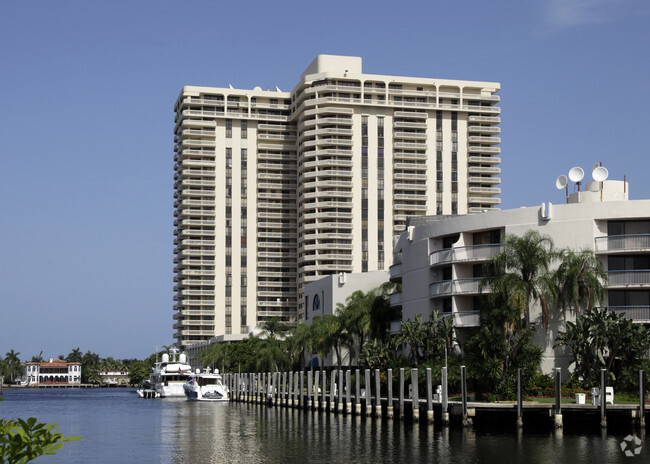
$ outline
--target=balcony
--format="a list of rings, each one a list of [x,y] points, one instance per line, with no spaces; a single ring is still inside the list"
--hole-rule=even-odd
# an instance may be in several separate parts
[[[620,271],[610,271],[606,272],[608,279],[607,285],[609,288],[616,287],[627,287],[631,286],[635,287],[646,286],[650,286],[650,270],[622,270]]]
[[[394,121],[393,126],[396,128],[400,128],[421,129],[427,129],[427,123],[425,122],[416,122],[402,121],[396,120],[398,121]]]
[[[396,140],[397,138],[404,139],[413,139],[426,140],[428,135],[424,132],[419,132],[399,131],[394,131],[393,136]]]
[[[401,292],[397,292],[390,295],[390,306],[393,307],[401,307],[403,302],[403,296]]]
[[[468,127],[468,132],[473,133],[495,134],[499,134],[502,130],[498,127],[494,126],[475,126],[473,125]]]
[[[426,173],[420,173],[411,171],[409,172],[394,172],[393,177],[395,181],[401,180],[416,181],[426,181],[427,177]],[[418,190],[426,190],[426,184],[423,189],[418,187]],[[398,188],[408,189],[408,187],[402,186]],[[402,185],[410,185],[408,184],[402,183]],[[426,168],[421,169],[425,170]]]
[[[418,149],[425,150],[426,148],[426,143],[424,142],[419,143],[415,142],[401,142],[395,141],[392,146],[396,149]]]
[[[469,311],[456,311],[452,313],[454,327],[480,327],[480,311],[476,310],[471,310]]]
[[[461,295],[478,294],[479,292],[478,288],[479,286],[480,278],[470,278],[466,279],[460,279],[435,282],[430,285],[430,297],[435,298],[445,296],[463,294]]]
[[[295,143],[288,141],[281,140],[276,143],[264,143],[258,142],[257,145],[258,150],[272,150],[291,151],[295,149]]]
[[[484,177],[472,176],[468,178],[468,183],[481,184],[496,185],[501,183],[501,179],[496,177]]]
[[[608,253],[645,252],[650,251],[650,234],[638,234],[634,235],[617,235],[598,237],[595,238],[595,253]]]
[[[497,198],[483,196],[479,197],[474,197],[470,196],[468,199],[468,203],[472,204],[493,205],[497,205],[501,203],[501,199]]]
[[[483,116],[471,115],[468,117],[468,121],[471,122],[484,123],[488,123],[499,124],[501,121],[500,117],[490,116]]]
[[[389,269],[390,277],[389,277],[391,282],[397,282],[397,283],[401,282],[403,270],[402,263],[397,263],[399,264],[393,264]]]
[[[500,154],[502,150],[498,147],[476,146],[469,146],[468,148],[468,152],[471,153],[479,153]]]
[[[426,112],[407,111],[403,110],[396,110],[394,113],[394,117],[397,118],[419,118],[426,119],[428,116]]]
[[[500,137],[480,136],[472,136],[468,137],[468,142],[471,143],[480,143],[497,144],[501,143],[501,141]]]
[[[496,175],[501,174],[501,168],[495,167],[472,166],[468,166],[468,172],[471,174],[481,174]],[[472,179],[471,176],[470,179]]]
[[[461,247],[457,247],[435,251],[430,254],[429,259],[429,264],[431,268],[437,266],[457,262],[484,261],[502,252],[503,248],[503,244],[489,244],[487,245],[480,245]]]
[[[321,145],[319,146],[325,145],[329,145],[344,146],[351,147],[353,144],[352,139],[342,138],[326,137],[321,139],[304,142],[303,146],[306,147]]]
[[[324,117],[317,119],[311,119],[303,121],[303,126],[312,126],[317,124],[321,125],[328,124],[345,124],[352,125],[352,118],[328,117]]]
[[[493,195],[497,195],[502,193],[500,188],[492,187],[469,187],[468,189],[468,193],[473,194]]]
[[[617,314],[621,314],[627,319],[629,319],[636,323],[650,324],[650,306],[611,306],[606,309],[608,309]]]
[[[483,164],[495,165],[501,163],[501,158],[494,156],[488,156],[474,155],[468,157],[468,163]]]
[[[260,133],[257,136],[258,140],[270,140],[289,141],[293,141],[297,140],[295,135],[272,134]]]

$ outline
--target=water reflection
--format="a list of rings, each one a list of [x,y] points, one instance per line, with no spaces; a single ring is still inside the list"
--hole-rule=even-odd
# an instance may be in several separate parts
[[[330,414],[292,409],[259,407],[247,404],[179,403],[164,408],[162,422],[163,462],[185,463],[242,462],[250,463],[273,462],[306,462],[321,463],[344,462],[436,462],[445,463],[512,462],[553,463],[634,462],[627,459],[619,447],[623,437],[597,433],[588,435],[566,433],[560,429],[542,433],[530,433],[514,430],[510,433],[477,432],[471,428],[460,429],[438,428],[431,426],[415,426],[401,422],[338,414]],[[635,462],[642,462],[649,456],[645,448]]]
[[[54,456],[41,459],[46,463],[128,462],[147,463],[187,463],[242,462],[249,464],[266,462],[363,463],[424,462],[447,463],[519,462],[534,463],[634,463],[649,462],[650,450],[646,449],[645,433],[637,434],[643,442],[640,456],[626,458],[620,446],[629,430],[614,434],[612,425],[608,430],[592,429],[582,431],[571,428],[538,432],[508,430],[446,428],[406,424],[399,421],[281,408],[270,408],[241,403],[188,403],[184,399],[141,400],[134,394],[118,391],[81,391],[59,392],[35,391],[7,391],[0,406],[0,417],[36,416],[43,421],[57,423],[64,434],[82,436],[83,441],[68,444]]]

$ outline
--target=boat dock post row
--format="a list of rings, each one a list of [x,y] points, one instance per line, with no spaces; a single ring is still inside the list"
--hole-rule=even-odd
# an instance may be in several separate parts
[[[438,423],[445,427],[457,422],[464,426],[471,426],[474,418],[480,416],[501,419],[515,415],[515,423],[518,428],[523,427],[525,415],[531,419],[549,417],[553,427],[562,428],[564,424],[563,417],[565,413],[575,419],[588,419],[597,415],[601,427],[606,429],[608,414],[620,419],[627,419],[640,428],[645,428],[645,371],[639,371],[639,404],[607,405],[604,393],[598,405],[561,403],[561,377],[560,368],[555,370],[555,403],[523,403],[521,369],[518,373],[516,402],[486,403],[468,401],[465,366],[461,366],[461,401],[449,401],[447,386],[447,368],[443,368],[441,373],[442,383],[434,393],[431,368],[425,370],[424,398],[419,398],[418,377],[418,368],[411,369],[410,381],[405,382],[405,368],[400,368],[397,374],[397,397],[394,396],[394,377],[392,368],[383,373],[378,369],[354,369],[315,370],[266,373],[223,373],[224,381],[230,392],[230,401],[349,415],[372,417],[388,420],[407,420],[416,423],[431,424]],[[600,379],[600,392],[606,392],[606,372],[602,369]],[[382,375],[384,382],[385,397],[381,395]]]

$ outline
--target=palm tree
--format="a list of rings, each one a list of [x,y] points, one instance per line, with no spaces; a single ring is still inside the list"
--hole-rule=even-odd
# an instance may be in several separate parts
[[[259,371],[271,371],[278,372],[289,364],[289,359],[285,351],[283,350],[279,340],[273,337],[270,337],[265,340],[261,340],[261,344],[257,353],[256,362],[256,369]]]
[[[5,356],[5,363],[7,374],[9,374],[11,382],[13,383],[14,379],[18,377],[22,374],[22,369],[20,359],[18,358],[19,352],[15,352],[12,348],[9,353],[8,351]]]
[[[287,330],[287,326],[281,322],[279,318],[271,318],[262,324],[262,330],[261,335],[265,335],[266,339],[261,339],[260,348],[256,361],[258,370],[272,370],[277,371],[289,364],[289,357],[283,349],[281,341],[278,336],[284,338],[284,334]]]
[[[591,333],[589,324],[587,320],[579,316],[575,322],[566,322],[565,330],[559,333],[556,339],[556,343],[554,347],[563,346],[569,349],[573,358],[573,362],[575,367],[575,373],[578,378],[591,379],[594,364],[595,350],[592,349],[591,340]]]
[[[315,316],[311,324],[312,332],[312,337],[314,349],[318,351],[323,361],[333,348],[337,359],[337,367],[341,369],[341,358],[342,346],[349,338],[341,322],[339,317],[329,314],[325,316]]]
[[[349,354],[349,362],[351,366],[355,352],[360,353],[365,343],[365,338],[370,329],[371,319],[370,315],[372,303],[375,298],[373,292],[365,293],[361,291],[354,291],[346,300],[345,304],[338,303],[337,308],[337,316],[339,317],[344,328],[347,333],[354,336],[349,338],[348,342]],[[358,342],[358,351],[355,351],[354,343],[355,337]]]
[[[423,326],[421,315],[416,314],[413,321],[409,319],[400,323],[400,334],[398,338],[399,343],[407,343],[409,346],[410,353],[415,367],[417,367],[421,345],[423,343],[425,335],[424,324]]]
[[[83,355],[82,362],[82,382],[87,383],[97,383],[101,382],[101,378],[99,375],[99,371],[101,359],[98,354],[88,351]]]
[[[491,297],[500,297],[507,296],[507,304],[516,307],[523,313],[525,329],[530,327],[530,307],[532,302],[539,299],[542,309],[542,318],[546,330],[548,330],[550,304],[555,294],[555,289],[549,271],[549,266],[555,255],[552,239],[533,230],[529,230],[522,236],[510,235],[506,236],[503,251],[486,262],[484,266],[485,275],[478,286],[481,291],[486,287],[490,289]]]
[[[423,325],[424,336],[422,344],[424,357],[425,359],[434,360],[442,358],[446,352],[451,351],[454,340],[455,342],[453,321],[452,317],[442,315],[439,311],[433,310],[429,321],[425,322]]]
[[[67,356],[65,359],[68,362],[82,362],[83,356],[83,355],[79,347],[73,349],[72,350]]]
[[[588,312],[598,303],[603,300],[605,292],[601,282],[607,279],[602,262],[596,257],[592,250],[586,249],[576,252],[570,249],[561,250],[560,257],[561,261],[554,275],[558,292],[558,297],[563,309],[567,307],[574,311],[577,316],[581,313],[581,307],[586,307]]]
[[[372,369],[378,368],[383,369],[388,367],[394,350],[392,339],[390,339],[386,342],[375,338],[368,342],[363,348],[361,352],[360,357],[362,364]]]
[[[284,341],[284,347],[289,359],[288,360],[291,369],[302,369],[305,365],[305,352],[307,352],[311,355],[313,346],[312,339],[312,328],[309,324],[301,323],[294,327]]]
[[[369,337],[372,339],[378,339],[387,342],[390,337],[390,325],[393,318],[393,313],[390,306],[390,295],[400,290],[400,285],[392,282],[387,282],[372,291],[375,296],[370,309],[370,320]]]
[[[263,333],[270,337],[276,338],[279,334],[280,336],[284,335],[288,328],[279,318],[273,317],[263,322],[261,326]]]
[[[564,346],[569,349],[574,359],[577,377],[582,378],[587,384],[596,381],[596,375],[599,369],[607,369],[616,382],[622,379],[622,375],[644,356],[650,346],[650,331],[641,324],[636,324],[620,315],[603,308],[596,308],[583,315],[578,316],[575,323],[567,322],[565,331],[558,334],[556,346]]]

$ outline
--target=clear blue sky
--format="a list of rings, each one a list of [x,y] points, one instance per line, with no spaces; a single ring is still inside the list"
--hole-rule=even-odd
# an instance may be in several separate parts
[[[575,165],[588,169],[601,160],[615,180],[627,175],[632,199],[650,198],[650,52],[650,3],[646,0],[554,0],[374,2],[238,1],[4,1],[0,3],[0,151],[2,163],[0,190],[0,356],[12,348],[28,359],[42,351],[44,356],[66,355],[75,347],[118,358],[147,356],[158,346],[172,343],[173,195],[173,105],[183,85],[292,88],[307,65],[320,53],[361,56],[366,73],[501,82],[503,209],[564,200],[554,187],[555,178]]]

